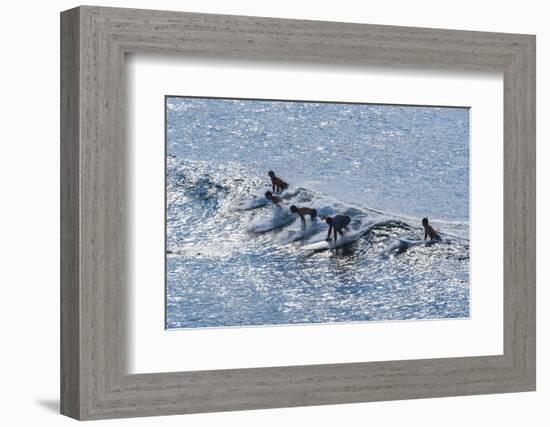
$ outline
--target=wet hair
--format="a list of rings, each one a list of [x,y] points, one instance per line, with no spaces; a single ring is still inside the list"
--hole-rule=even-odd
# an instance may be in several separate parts
[[[270,176],[274,176],[276,174],[272,171],[268,171],[268,175]]]
[[[328,216],[324,218],[326,219],[325,220],[327,224],[331,225],[332,223],[332,217]]]
[[[428,218],[423,218],[422,220],[422,224],[425,225],[429,224],[428,223]]]
[[[273,194],[271,193],[273,192],[268,191],[265,193],[265,197],[269,199],[270,198],[271,198]]]
[[[291,205],[290,207],[290,211],[293,213],[295,213],[299,210],[298,209],[295,205]]]

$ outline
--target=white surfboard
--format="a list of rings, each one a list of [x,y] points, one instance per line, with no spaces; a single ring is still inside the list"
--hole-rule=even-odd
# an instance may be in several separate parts
[[[242,200],[236,204],[236,209],[239,210],[243,211],[256,209],[267,205],[270,202],[264,197],[253,197],[251,198]]]
[[[312,222],[308,221],[306,222],[306,226],[305,228],[301,226],[301,222],[298,217],[296,221],[300,223],[300,228],[293,228],[288,230],[281,236],[280,241],[282,244],[286,244],[306,239],[311,237],[318,233],[326,227],[326,225],[318,220],[317,219]]]
[[[295,221],[297,217],[286,209],[287,208],[273,207],[270,214],[259,217],[252,221],[247,228],[248,231],[258,233],[262,233],[274,230],[285,226]]]
[[[327,250],[331,248],[330,243],[331,242],[325,241],[319,241],[300,247],[304,250],[317,251]]]
[[[401,249],[407,249],[409,248],[420,244],[424,242],[421,240],[415,240],[403,239],[399,239],[398,242],[398,248]]]
[[[421,240],[416,240],[400,238],[394,241],[389,245],[387,249],[382,252],[381,251],[381,255],[385,255],[387,256],[394,252],[398,253],[402,253],[407,250],[415,246],[418,246],[424,244],[427,246],[437,243],[441,242],[438,240],[431,240],[427,241]]]
[[[261,233],[271,231],[285,226],[293,222],[295,218],[289,217],[285,219],[280,221],[272,221],[264,223],[258,224],[253,225],[248,228],[248,230],[256,233]]]
[[[271,201],[265,198],[262,192],[261,194],[253,195],[244,198],[239,201],[234,205],[236,210],[244,211],[251,210],[263,207],[271,203]],[[299,193],[300,188],[292,191],[288,189],[280,193],[275,194],[283,199],[287,199],[292,197]],[[267,190],[271,192],[271,189]]]
[[[328,241],[324,240],[311,243],[307,245],[301,247],[301,249],[311,251],[321,251],[331,249],[335,249],[352,243],[356,241],[366,232],[370,229],[370,225],[356,230],[352,230],[344,234],[344,236],[338,236],[336,243],[332,240]]]

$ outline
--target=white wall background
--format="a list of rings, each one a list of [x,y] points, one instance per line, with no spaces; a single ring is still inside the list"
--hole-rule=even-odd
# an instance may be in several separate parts
[[[32,1],[6,2],[2,5],[0,84],[0,318],[2,327],[0,361],[3,371],[0,377],[1,424],[11,426],[21,425],[64,426],[74,421],[58,415],[59,353],[59,16],[59,11],[76,6],[79,2],[58,0],[47,2]],[[538,78],[538,264],[538,392],[527,393],[314,407],[107,421],[111,425],[129,426],[162,425],[212,426],[303,425],[353,425],[462,426],[480,423],[501,426],[546,426],[550,419],[550,371],[548,367],[550,336],[548,332],[548,290],[543,287],[550,279],[549,269],[543,266],[550,253],[542,241],[550,236],[544,219],[549,217],[549,170],[543,166],[550,160],[548,145],[543,143],[549,136],[549,125],[543,121],[550,115],[548,80],[550,73],[550,30],[545,2],[532,0],[514,1],[495,1],[463,0],[458,2],[390,0],[379,1],[259,0],[153,0],[130,1],[94,1],[97,5],[339,21],[537,34]]]

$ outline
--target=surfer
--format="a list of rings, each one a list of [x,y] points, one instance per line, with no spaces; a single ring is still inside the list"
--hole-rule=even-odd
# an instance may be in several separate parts
[[[326,240],[329,241],[331,240],[330,236],[333,229],[334,231],[334,244],[337,240],[337,233],[341,233],[339,234],[343,237],[343,233],[342,229],[349,231],[347,227],[352,219],[346,215],[336,215],[332,217],[325,217],[325,222],[329,225],[329,229],[328,234]]]
[[[425,232],[424,240],[426,240],[429,236],[430,240],[439,241],[439,242],[442,240],[440,236],[428,222],[428,218],[423,218],[422,220],[422,224],[424,228]]]
[[[265,194],[266,199],[270,200],[273,204],[280,208],[281,207],[280,204],[282,203],[282,199],[280,197],[273,195],[273,193],[269,191],[268,190]]]
[[[314,221],[317,216],[317,210],[312,208],[304,207],[298,207],[294,205],[290,206],[290,211],[295,214],[297,214],[301,217],[302,225],[305,227],[306,222],[305,217],[306,215],[310,215],[310,221]]]
[[[269,171],[268,174],[270,176],[272,183],[272,191],[276,193],[279,193],[284,190],[288,188],[289,184],[284,181],[281,178],[277,177],[273,171]]]

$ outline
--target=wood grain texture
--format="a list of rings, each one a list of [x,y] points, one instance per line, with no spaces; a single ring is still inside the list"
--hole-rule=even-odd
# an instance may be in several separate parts
[[[73,417],[78,417],[80,413],[80,350],[79,341],[80,335],[79,326],[80,322],[79,253],[79,105],[80,88],[79,83],[79,10],[73,10],[65,13],[61,23],[61,124],[60,134],[61,138],[60,163],[62,167],[61,180],[61,243],[61,296],[60,300],[61,314],[61,335],[60,339],[61,371],[61,412]]]
[[[140,10],[82,7],[62,13],[62,148],[62,370],[62,413],[78,419],[95,419],[402,399],[535,390],[535,38],[527,35],[459,31]],[[504,172],[504,355],[496,356],[283,367],[130,375],[125,371],[126,349],[125,300],[129,274],[127,270],[126,166],[124,56],[128,53],[174,54],[186,56],[343,65],[350,67],[373,65],[499,71],[504,74]]]

